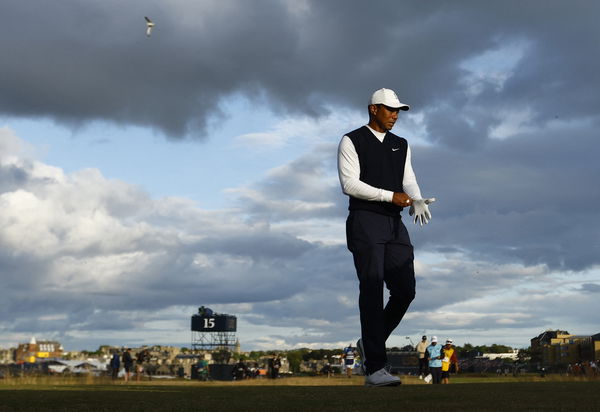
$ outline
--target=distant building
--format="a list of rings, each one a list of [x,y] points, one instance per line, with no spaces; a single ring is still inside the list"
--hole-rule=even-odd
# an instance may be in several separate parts
[[[519,350],[518,349],[514,349],[510,352],[498,353],[484,353],[479,357],[483,358],[486,358],[490,360],[501,359],[505,359],[512,360],[514,361],[518,359]]]
[[[31,342],[20,344],[15,351],[14,360],[17,363],[34,363],[40,359],[59,358],[62,356],[64,351],[62,345],[56,341],[36,341],[35,337],[32,337]]]
[[[0,349],[0,364],[9,364],[14,362],[15,356],[15,348],[10,348],[8,349]]]
[[[539,353],[543,365],[565,365],[583,361],[591,361],[600,359],[600,333],[593,335],[574,335],[570,334],[566,331],[554,330],[549,330],[544,332],[536,337],[531,339],[531,349],[533,353]]]

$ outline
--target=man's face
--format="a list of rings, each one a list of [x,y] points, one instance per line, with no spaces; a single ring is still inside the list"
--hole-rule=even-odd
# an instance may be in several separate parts
[[[399,108],[392,108],[382,104],[376,105],[370,105],[369,108],[372,120],[379,129],[382,129],[377,131],[388,131],[392,129],[394,125],[398,118]]]

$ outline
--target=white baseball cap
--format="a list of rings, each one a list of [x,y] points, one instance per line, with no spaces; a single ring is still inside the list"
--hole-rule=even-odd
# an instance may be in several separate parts
[[[433,344],[434,342],[437,343],[438,341],[438,340],[436,336],[432,336],[431,341]]]
[[[401,110],[405,111],[409,110],[409,105],[400,102],[395,92],[390,89],[382,88],[375,91],[372,96],[370,101],[370,105],[382,104],[389,107],[394,108],[398,108]]]
[[[454,341],[450,338],[447,338],[446,343],[447,344],[452,344],[453,342]]]

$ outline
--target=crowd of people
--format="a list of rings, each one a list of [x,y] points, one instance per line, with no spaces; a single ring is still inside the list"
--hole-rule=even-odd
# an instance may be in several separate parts
[[[257,362],[246,363],[241,357],[233,368],[232,374],[234,380],[252,379],[259,377],[261,374],[261,368]],[[267,364],[267,375],[269,378],[276,379],[280,377],[280,371],[282,364],[281,357],[277,354],[268,359]]]
[[[438,344],[438,340],[436,336],[432,336],[430,344],[427,343],[427,336],[422,336],[422,340],[417,344],[416,349],[419,360],[419,379],[424,379],[427,383],[440,384],[448,384],[451,372],[457,373],[459,369],[459,364],[456,352],[453,346],[453,340],[449,338],[446,340],[445,345]]]
[[[130,381],[135,374],[136,380],[140,381],[145,373],[144,364],[150,360],[150,354],[148,349],[143,349],[133,356],[130,348],[123,348],[122,351],[114,351],[108,366],[110,374],[113,380],[117,380],[121,374],[125,382]],[[253,379],[261,376],[261,368],[258,362],[246,362],[241,358],[233,365],[232,374],[233,380]],[[280,356],[277,354],[268,359],[266,375],[270,378],[275,379],[279,377],[282,363]],[[210,380],[209,365],[202,355],[195,367],[194,375],[201,380]]]
[[[419,379],[424,380],[428,383],[441,384],[449,384],[450,374],[459,372],[459,363],[456,351],[451,338],[447,339],[444,345],[439,344],[436,336],[432,336],[431,340],[429,343],[426,336],[422,336],[422,340],[416,345],[415,349],[418,359],[418,368]],[[363,360],[355,347],[349,345],[343,350],[342,359],[342,364],[348,377],[351,377],[355,366],[360,365]]]
[[[567,376],[584,377],[595,377],[600,376],[600,373],[598,365],[600,364],[600,360],[596,360],[598,361],[578,362],[572,364],[568,364],[566,372]]]
[[[234,380],[254,379],[260,376],[260,370],[259,366],[256,362],[249,364],[245,362],[240,358],[238,362],[235,364],[232,372]]]
[[[137,381],[140,381],[144,372],[144,364],[150,360],[150,354],[148,349],[144,349],[136,354],[135,358],[132,356],[130,348],[124,348],[122,354],[114,352],[109,363],[110,372],[113,380],[117,379],[122,366],[124,373],[124,379],[126,382],[130,380],[133,372],[135,372]]]
[[[427,383],[438,384],[448,384],[450,380],[450,374],[459,372],[459,362],[452,338],[447,338],[443,346],[434,335],[430,340],[424,335],[419,343],[414,347],[418,361],[418,377]],[[144,366],[150,359],[150,353],[148,349],[144,349],[133,355],[130,348],[124,348],[119,352],[114,352],[109,364],[109,370],[114,381],[121,375],[126,382],[131,380],[134,375],[137,381],[141,380],[145,372]],[[234,364],[231,372],[233,380],[255,379],[262,375],[272,379],[279,379],[282,362],[280,355],[276,354],[267,359],[266,369],[261,367],[257,361],[244,361],[242,357]],[[350,379],[357,367],[360,369],[363,361],[357,348],[350,344],[344,348],[340,357],[340,365],[331,365],[328,361],[319,372],[328,377],[340,372]],[[518,364],[512,365],[512,370],[500,359],[493,361],[486,359],[468,359],[461,361],[460,370],[469,370],[475,367],[470,362],[486,362],[485,368],[475,368],[483,370],[495,371],[499,375],[517,375],[520,371]],[[599,365],[600,361],[587,361],[569,364],[565,370],[560,371],[568,376],[590,378],[600,376]],[[208,380],[210,375],[207,361],[202,357],[198,363],[197,370],[197,379]],[[540,368],[540,374],[544,377],[546,372],[545,368]]]

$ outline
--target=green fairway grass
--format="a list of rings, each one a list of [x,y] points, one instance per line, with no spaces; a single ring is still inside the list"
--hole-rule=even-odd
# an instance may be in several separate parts
[[[236,382],[156,381],[130,382],[112,382],[108,380],[41,378],[0,380],[0,411],[307,411],[327,410],[336,411],[553,411],[600,411],[600,380],[585,380],[518,378],[487,378],[475,377],[455,377],[450,385],[426,385],[414,377],[403,377],[403,383],[400,387],[365,388],[361,377],[309,378],[288,378],[276,380],[253,380]]]

